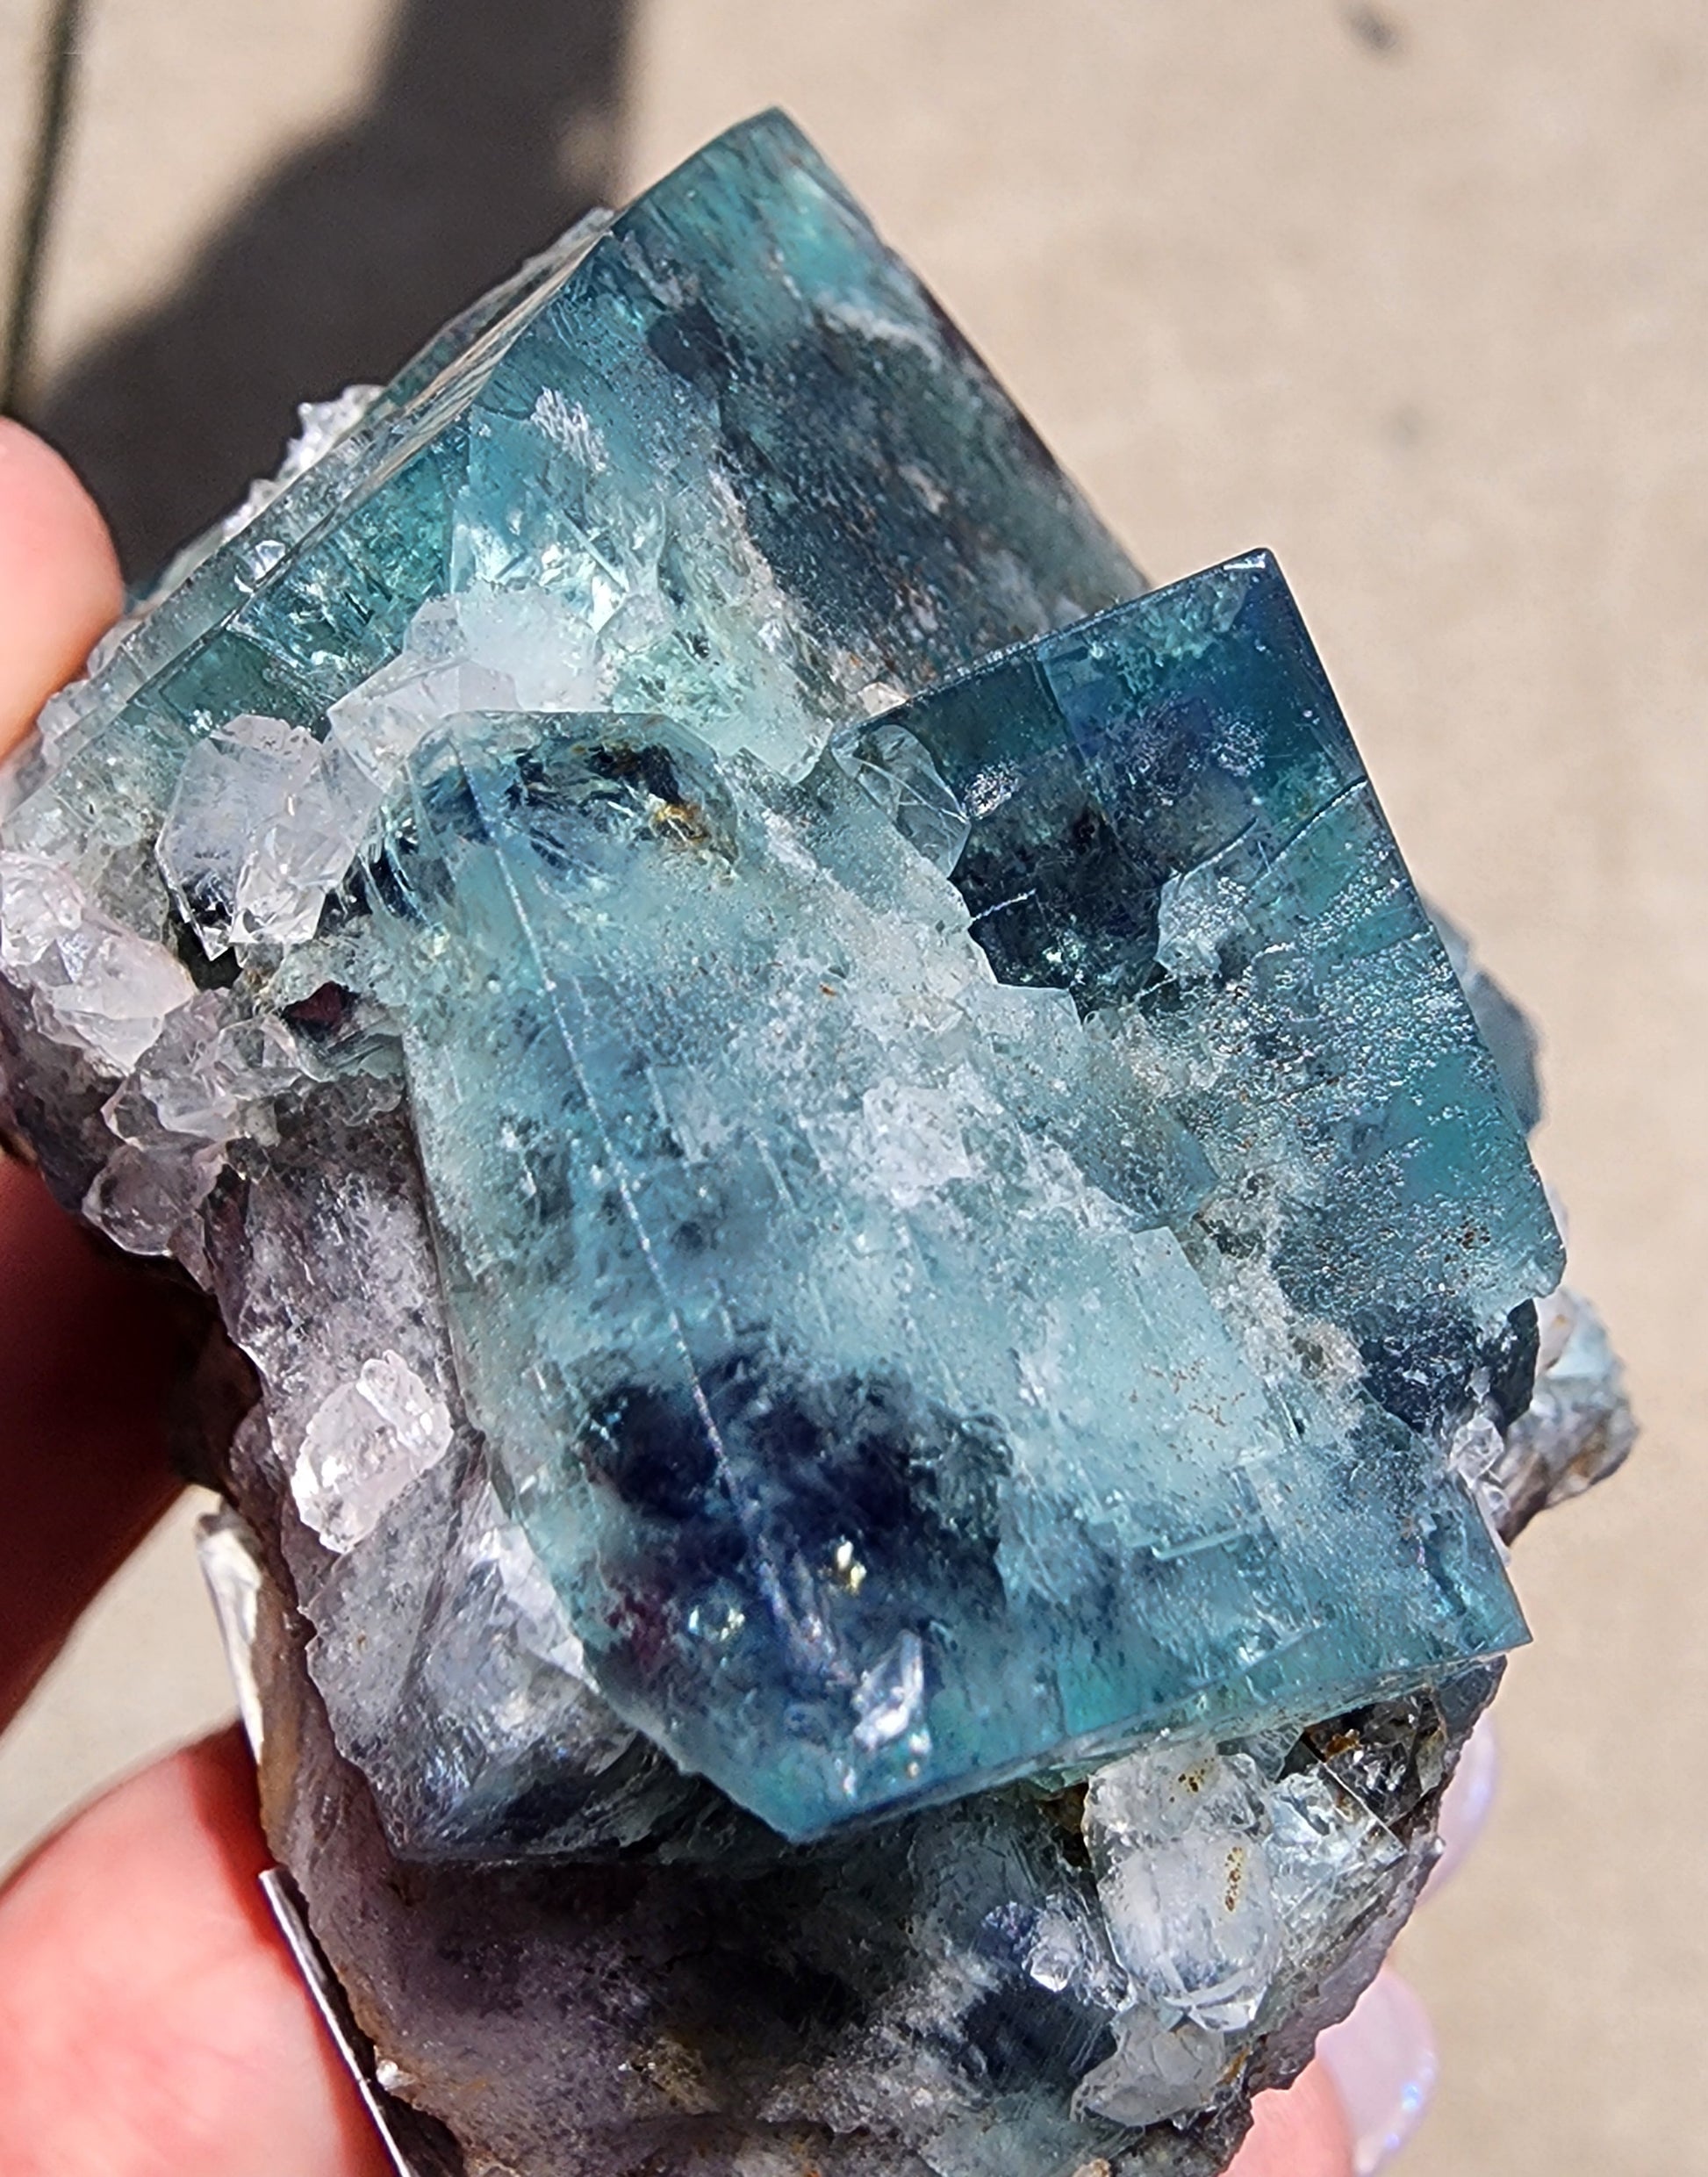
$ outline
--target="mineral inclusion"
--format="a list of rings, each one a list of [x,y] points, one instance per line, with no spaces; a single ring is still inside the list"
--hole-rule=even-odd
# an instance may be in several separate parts
[[[174,1258],[213,1302],[199,1386],[210,1467],[231,1504],[208,1545],[254,1685],[269,1830],[421,2166],[554,2177],[1049,2177],[1219,2167],[1259,2087],[1289,2078],[1368,1979],[1430,1867],[1440,1789],[1522,1627],[1502,1536],[1618,1462],[1632,1432],[1594,1313],[1560,1287],[1561,1248],[1524,1139],[1539,1108],[1525,1022],[1418,901],[1280,571],[1258,553],[1151,593],[963,341],[781,116],[722,137],[614,220],[599,214],[446,330],[393,383],[311,411],[283,474],[176,564],[14,763],[0,848],[0,995],[12,1127],[63,1199],[129,1251]]]

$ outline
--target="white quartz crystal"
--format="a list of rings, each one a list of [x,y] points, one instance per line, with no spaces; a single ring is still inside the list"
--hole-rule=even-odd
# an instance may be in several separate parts
[[[328,1548],[341,1554],[369,1536],[391,1505],[442,1458],[452,1445],[452,1426],[446,1405],[396,1351],[388,1350],[363,1363],[355,1379],[335,1389],[315,1411],[292,1469],[291,1489],[298,1511]]]

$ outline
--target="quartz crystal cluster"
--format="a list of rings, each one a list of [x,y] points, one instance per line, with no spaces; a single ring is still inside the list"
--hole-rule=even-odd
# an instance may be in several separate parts
[[[283,473],[169,570],[11,766],[0,846],[0,1007],[11,1129],[61,1197],[126,1250],[173,1260],[210,1303],[197,1391],[224,1513],[207,1553],[242,1666],[275,1850],[379,2109],[420,2168],[559,2177],[1130,2177],[1219,2168],[1259,2087],[1288,2079],[1369,1979],[1429,1869],[1441,1788],[1522,1627],[1503,1544],[1532,1512],[1617,1464],[1631,1437],[1617,1370],[1593,1312],[1562,1289],[1560,1239],[1525,1143],[1539,1107],[1526,1026],[1417,898],[1281,573],[1260,552],[1151,593],[966,346],[784,119],[732,131],[614,219],[599,215],[449,327],[391,384],[312,410]]]

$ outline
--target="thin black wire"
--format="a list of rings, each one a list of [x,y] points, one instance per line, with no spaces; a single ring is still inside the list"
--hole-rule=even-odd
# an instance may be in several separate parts
[[[0,413],[13,413],[25,393],[55,190],[66,142],[75,84],[75,61],[84,0],[55,0],[48,27],[39,93],[38,124],[21,210],[4,344],[0,350]]]

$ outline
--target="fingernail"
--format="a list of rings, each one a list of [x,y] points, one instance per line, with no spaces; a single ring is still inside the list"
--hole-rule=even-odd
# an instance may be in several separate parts
[[[1391,1969],[1384,1967],[1346,2020],[1320,2036],[1317,2051],[1328,2072],[1346,2114],[1353,2144],[1353,2166],[1358,2177],[1372,2177],[1415,2132],[1426,2109],[1437,2078],[1437,2058],[1428,2016],[1417,1995]]]
[[[1475,1728],[1442,1800],[1439,1828],[1444,1848],[1425,1886],[1425,1895],[1434,1894],[1459,1867],[1485,1824],[1497,1791],[1500,1769],[1498,1745],[1492,1714],[1485,1713]]]

